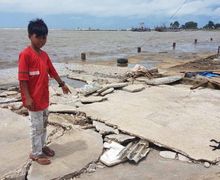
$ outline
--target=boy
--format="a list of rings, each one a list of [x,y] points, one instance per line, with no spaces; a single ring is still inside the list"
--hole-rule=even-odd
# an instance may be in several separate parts
[[[50,59],[46,52],[40,49],[45,45],[47,40],[48,30],[47,26],[42,19],[35,19],[37,20],[30,21],[28,27],[28,34],[31,44],[21,52],[19,56],[18,75],[19,82],[20,86],[23,105],[28,109],[31,129],[31,133],[32,151],[30,154],[30,159],[39,163],[39,164],[46,165],[51,163],[50,159],[47,157],[51,157],[55,155],[55,152],[46,145],[46,128],[48,116],[49,96],[48,86],[49,80],[48,75],[56,80],[62,89],[64,94],[71,93],[68,87],[66,86],[64,81],[62,81],[54,68]]]

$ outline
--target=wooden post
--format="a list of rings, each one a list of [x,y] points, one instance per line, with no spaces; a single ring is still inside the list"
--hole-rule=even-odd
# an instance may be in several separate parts
[[[86,53],[81,53],[81,60],[86,60]]]
[[[141,51],[141,47],[138,47],[137,50],[138,53],[142,52]]]
[[[220,53],[220,46],[218,46],[218,56]]]
[[[175,43],[174,41],[172,46],[174,50],[176,47],[176,42]]]
[[[197,39],[195,39],[194,42],[194,44],[197,44]]]

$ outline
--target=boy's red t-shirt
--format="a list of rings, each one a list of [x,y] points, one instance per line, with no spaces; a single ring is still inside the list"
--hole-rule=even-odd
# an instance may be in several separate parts
[[[43,110],[49,106],[49,79],[48,75],[53,78],[59,75],[57,73],[53,66],[51,61],[48,55],[45,51],[41,51],[39,54],[37,53],[29,46],[22,51],[19,56],[18,67],[18,77],[19,81],[25,80],[28,84],[29,93],[33,100],[34,106],[33,112],[34,111],[39,111]],[[25,96],[24,91],[20,85],[21,91],[21,95],[23,104],[25,107]]]

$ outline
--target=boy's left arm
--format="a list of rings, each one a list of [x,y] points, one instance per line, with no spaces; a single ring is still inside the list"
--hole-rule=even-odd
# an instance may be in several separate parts
[[[54,78],[62,89],[64,94],[66,94],[71,93],[71,92],[68,87],[65,83],[66,82],[62,81],[60,77],[59,76],[59,75],[55,76]]]
[[[62,89],[64,94],[66,94],[71,93],[71,92],[67,86],[64,81],[62,81],[60,77],[56,71],[49,57],[48,58],[49,73],[49,75],[53,78],[54,78]]]

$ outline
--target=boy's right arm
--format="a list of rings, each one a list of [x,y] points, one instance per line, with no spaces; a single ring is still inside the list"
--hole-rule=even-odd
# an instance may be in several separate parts
[[[34,108],[33,100],[30,95],[28,88],[28,84],[27,81],[23,80],[21,80],[20,83],[21,87],[23,90],[25,97],[25,107],[30,110],[33,110]]]

